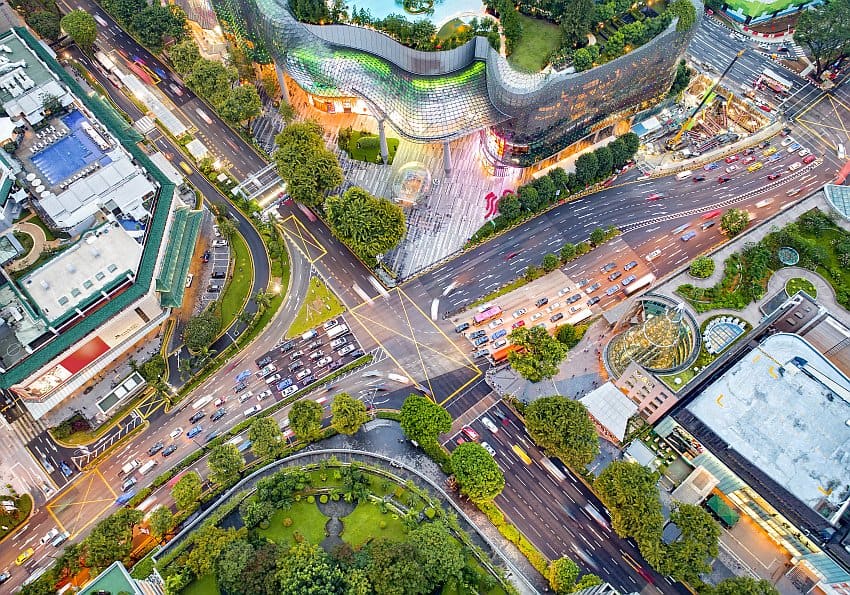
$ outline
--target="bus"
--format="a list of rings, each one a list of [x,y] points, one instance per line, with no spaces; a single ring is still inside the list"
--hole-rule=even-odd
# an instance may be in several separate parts
[[[656,278],[654,274],[650,273],[646,275],[637,279],[626,287],[624,291],[626,295],[631,295],[644,288],[648,287]]]
[[[584,321],[593,316],[593,312],[588,308],[583,308],[581,311],[570,317],[565,321],[565,324],[576,325]]]
[[[148,508],[149,508],[154,504],[156,500],[156,496],[150,496],[135,508],[142,512],[146,512]]]
[[[145,83],[149,85],[155,85],[156,83],[154,79],[142,65],[132,61],[127,63],[130,70],[140,79]],[[158,76],[157,79],[158,82]]]
[[[513,352],[521,350],[523,348],[519,345],[513,344],[509,344],[493,352],[490,356],[494,364],[497,364],[507,359],[508,355]]]
[[[103,68],[107,73],[111,73],[115,71],[116,66],[113,60],[104,53],[100,51],[95,53],[95,59]]]
[[[532,465],[532,460],[528,454],[519,446],[517,444],[513,444],[512,447],[513,452],[527,465]]]
[[[192,410],[197,410],[203,407],[212,401],[212,395],[207,395],[195,401],[192,405]]]
[[[721,215],[722,213],[722,209],[716,209],[706,213],[702,216],[703,221],[704,220],[709,220],[717,217]]]
[[[591,520],[593,520],[603,527],[608,528],[610,527],[607,519],[592,505],[588,503],[584,505],[582,509]]]
[[[108,26],[108,22],[99,15],[95,13],[95,14],[92,15],[95,21],[102,27],[107,28]]]
[[[307,217],[309,221],[314,222],[318,219],[310,208],[300,203],[297,203],[300,211]]]
[[[493,306],[477,314],[473,318],[473,325],[480,325],[491,320],[496,318],[502,313],[502,309],[498,306]]]
[[[690,227],[690,223],[686,223],[686,224],[681,225],[676,228],[670,232],[674,235],[677,235],[683,232]]]
[[[567,479],[567,477],[548,457],[544,457],[540,460],[540,464],[558,481],[563,481]]]
[[[193,172],[189,165],[184,161],[181,161],[179,165],[180,165],[181,169],[188,175],[191,175]]]
[[[690,170],[686,170],[676,174],[676,179],[680,181],[688,178],[694,173]]]
[[[758,201],[755,205],[756,208],[760,208],[765,207],[773,203],[773,199],[763,199],[765,200]]]
[[[787,91],[791,89],[794,84],[782,77],[774,71],[768,68],[764,68],[760,77],[760,83],[769,88],[776,93],[779,93]]]
[[[208,124],[213,124],[213,122],[209,115],[203,110],[200,108],[196,108],[196,112],[202,120],[203,120]]]

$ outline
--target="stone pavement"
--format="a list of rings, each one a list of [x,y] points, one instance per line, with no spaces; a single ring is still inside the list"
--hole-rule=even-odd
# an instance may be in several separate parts
[[[28,254],[23,257],[12,262],[8,267],[9,272],[23,269],[36,262],[43,251],[58,244],[58,241],[49,242],[42,228],[35,224],[24,221],[14,224],[13,228],[17,231],[21,231],[29,235],[33,238],[33,248]]]

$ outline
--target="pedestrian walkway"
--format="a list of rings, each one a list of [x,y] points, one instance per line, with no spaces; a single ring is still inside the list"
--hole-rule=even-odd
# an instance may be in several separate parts
[[[13,229],[28,234],[33,240],[33,246],[29,253],[19,259],[12,262],[8,267],[8,271],[15,271],[24,269],[36,262],[41,255],[43,251],[57,247],[59,243],[59,240],[48,241],[44,230],[39,226],[24,220],[14,224]]]

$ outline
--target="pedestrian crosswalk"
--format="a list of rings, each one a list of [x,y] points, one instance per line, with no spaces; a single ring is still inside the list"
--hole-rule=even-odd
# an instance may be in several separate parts
[[[43,433],[47,431],[47,427],[42,421],[33,419],[30,415],[26,414],[10,422],[10,426],[21,439],[24,444],[27,444]]]

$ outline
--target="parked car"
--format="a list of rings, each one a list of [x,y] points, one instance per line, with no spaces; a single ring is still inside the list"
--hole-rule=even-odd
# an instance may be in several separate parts
[[[514,329],[519,328],[525,326],[525,321],[523,320],[519,320],[512,324],[511,328]]]
[[[489,337],[485,336],[476,339],[473,343],[476,347],[478,347],[485,344],[489,342]]]
[[[586,306],[590,307],[598,303],[601,299],[599,296],[594,296],[586,302]]]
[[[636,276],[634,275],[630,275],[623,279],[622,284],[624,286],[626,286],[636,280]]]
[[[600,272],[605,273],[606,273],[616,268],[616,262],[609,262],[600,268]]]
[[[263,400],[273,395],[273,393],[271,389],[267,389],[258,394],[257,397],[258,400]],[[289,381],[289,385],[292,382],[290,378],[288,378],[283,382]],[[278,388],[281,389],[280,385],[279,383]]]
[[[481,446],[492,456],[495,457],[496,453],[495,449],[490,445],[486,442],[481,442]]]
[[[469,322],[465,322],[460,324],[455,327],[455,332],[457,333],[461,333],[467,330],[470,326]],[[333,346],[333,341],[332,344]]]
[[[279,381],[282,377],[281,373],[276,373],[265,379],[266,383],[270,385],[275,383]]]
[[[324,356],[324,355],[323,351],[319,350],[313,352],[309,355],[309,359],[314,361]]]
[[[585,289],[586,294],[590,294],[594,292],[600,288],[601,286],[601,282],[597,282]]]
[[[294,352],[290,355],[290,361],[294,361],[294,360],[298,359],[304,355],[304,351],[303,350],[299,350]]]
[[[498,319],[491,321],[488,325],[489,329],[494,329],[500,326],[505,322],[502,318],[498,318]]]
[[[298,380],[301,380],[311,374],[311,370],[305,368],[297,373],[294,377]]]
[[[513,312],[512,316],[516,319],[521,317],[522,316],[527,313],[527,309],[525,308],[521,308]]]
[[[345,355],[349,353],[350,353],[356,349],[356,346],[352,344],[347,344],[337,350],[337,353],[341,356]]]
[[[472,428],[468,426],[462,427],[461,433],[466,436],[469,440],[473,441],[477,441],[480,437],[478,433]]]
[[[491,336],[491,340],[496,340],[506,335],[507,331],[505,329],[501,329],[495,333],[494,332]]]
[[[321,369],[322,368],[330,364],[332,360],[332,358],[328,356],[325,356],[316,363],[316,366]]]
[[[638,262],[633,260],[626,264],[623,268],[624,271],[628,271],[638,266]]]
[[[324,323],[323,327],[325,331],[327,331],[332,328],[338,325],[338,321],[337,319],[333,319]]]
[[[347,337],[341,337],[336,339],[335,339],[330,342],[330,346],[333,350],[347,343],[348,341]]]
[[[266,356],[256,362],[259,368],[263,368],[268,365],[272,363],[272,359],[271,356]]]
[[[563,313],[559,312],[551,317],[550,318],[550,322],[554,323],[564,318],[564,317]]]
[[[566,301],[567,304],[572,304],[580,300],[582,296],[580,296],[582,295],[578,293],[569,297]]]
[[[613,281],[617,279],[621,276],[622,276],[622,272],[618,271],[615,271],[615,272],[610,275],[609,275],[608,279],[609,281]]]
[[[549,303],[548,302],[548,297],[543,297],[536,300],[535,305],[539,308],[544,306]]]

